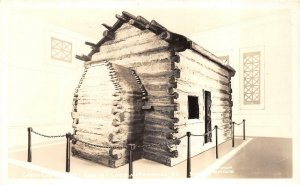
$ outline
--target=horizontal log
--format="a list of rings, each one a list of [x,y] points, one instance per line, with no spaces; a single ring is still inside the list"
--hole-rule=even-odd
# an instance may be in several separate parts
[[[143,124],[142,125],[144,124],[144,118],[142,117],[143,118],[135,119],[125,119],[121,121],[122,120],[118,120],[114,119],[112,123],[112,125],[118,127],[116,126],[131,125]]]
[[[120,145],[118,145],[111,143],[108,139],[108,137],[100,136],[102,135],[93,134],[89,133],[91,134],[81,133],[83,132],[78,132],[74,135],[75,141],[77,140],[81,140],[88,143],[96,145],[105,146],[120,146]],[[122,146],[127,143],[122,143],[124,144],[121,144],[121,146]],[[79,143],[77,142],[76,142],[74,143]]]
[[[178,79],[177,82],[177,89],[184,92],[195,92],[200,93],[202,89],[208,90],[209,91],[218,93],[222,94],[226,94],[229,95],[230,93],[229,88],[225,86],[220,85],[218,84],[200,83],[200,80],[199,83],[190,81],[187,81],[183,79]]]
[[[216,114],[212,114],[212,119],[229,119],[230,118],[230,114],[228,113],[214,113]]]
[[[84,65],[84,73],[82,74],[85,74],[88,70],[89,69],[96,68],[101,67],[99,68],[106,66],[108,66],[108,62],[106,61],[105,61],[95,64]]]
[[[99,106],[105,104],[112,106],[116,104],[116,103],[119,104],[120,104],[121,101],[114,101],[110,99],[109,100],[101,99],[80,99],[75,101],[78,101],[75,103],[84,105],[86,104],[93,105],[97,106],[98,104]]]
[[[171,114],[172,116],[170,117],[174,117],[174,112],[179,110],[179,104],[164,104],[154,103],[150,103],[151,107],[152,105],[152,110],[155,111],[161,112],[164,111],[169,113],[167,114]]]
[[[117,134],[113,133],[109,134],[109,136],[108,137],[110,142],[115,143],[119,143],[125,141],[141,141],[142,143],[143,139],[143,129],[139,130],[134,130],[134,131],[123,134]]]
[[[116,147],[127,146],[127,144],[131,143],[134,144],[142,144],[143,140],[143,138],[141,137],[134,137],[133,133],[132,135],[131,133],[131,138],[123,139],[125,140],[120,140],[117,142],[111,142],[110,138],[108,137],[104,137],[100,135],[92,134],[88,134],[80,132],[78,132],[74,135],[75,141],[75,146],[77,143],[81,143],[79,140],[89,143],[89,144],[98,145],[96,148]],[[132,140],[130,139],[133,138]]]
[[[82,129],[80,130],[88,129],[92,130],[95,132],[99,132],[118,133],[124,134],[127,133],[132,132],[135,130],[143,130],[144,126],[144,122],[137,122],[135,121],[129,122],[125,124],[121,124],[116,126],[112,125],[112,123],[104,123],[104,122],[100,120],[86,119],[81,119],[79,120],[74,120],[73,123],[73,128],[76,130]]]
[[[159,148],[154,147],[150,147],[148,148],[144,148],[144,153],[148,153],[149,152],[161,155],[162,156],[164,156],[174,158],[178,157],[178,152],[179,151],[175,150],[171,152],[168,152],[163,150]]]
[[[170,96],[171,97],[164,97],[160,98],[155,96],[154,98],[154,96],[150,97],[148,95],[148,99],[147,103],[146,101],[147,105],[152,106],[161,105],[161,107],[164,106],[169,106],[170,104],[174,104],[174,98]]]
[[[155,76],[157,77],[153,76],[143,76],[143,74],[140,74],[140,77],[143,82],[143,84],[144,84],[146,88],[148,84],[149,85],[165,85],[173,82],[173,81],[171,82],[170,80],[171,76]]]
[[[102,81],[95,79],[87,79],[89,80],[83,79],[82,81],[78,83],[78,90],[81,86],[81,88],[85,87],[89,88],[87,87],[97,88],[101,88],[105,89],[105,87],[106,87],[111,90],[115,89],[114,87],[117,85],[119,85],[119,81],[114,79],[110,79],[106,81],[105,80],[104,78],[103,81]]]
[[[179,95],[177,92],[173,92],[173,89],[172,91],[170,86],[169,88],[169,85],[164,88],[165,89],[159,90],[152,90],[152,89],[154,86],[149,85],[144,87],[148,88],[147,89],[147,91],[149,99],[162,98],[172,98],[176,99],[180,96]]]
[[[142,53],[134,54],[113,59],[109,59],[108,61],[113,63],[127,67],[133,67],[135,68],[144,65],[152,63],[159,63],[169,61],[170,56],[171,56],[169,51],[152,51],[154,52]],[[84,64],[86,65],[93,64],[102,63],[102,61],[90,61],[87,63]]]
[[[120,96],[122,95],[116,96],[115,97],[113,93],[112,96],[108,96],[103,99],[103,95],[102,97],[100,93],[98,94],[100,95],[96,94],[90,95],[76,94],[74,95],[78,97],[76,98],[79,100],[99,100],[97,101],[104,100],[110,101],[111,100],[112,102],[115,101],[130,101],[134,102],[138,101],[142,101],[142,97],[141,95],[133,94],[126,94],[126,96]],[[109,99],[110,97],[111,99]]]
[[[118,74],[105,73],[103,72],[99,74],[95,72],[96,73],[92,72],[94,73],[89,73],[85,75],[85,76],[80,79],[79,83],[80,85],[84,85],[89,86],[87,85],[93,86],[97,85],[102,86],[109,85],[113,83],[114,84],[118,83],[120,80]],[[101,74],[103,75],[100,75]]]
[[[169,157],[162,155],[157,154],[154,152],[146,151],[148,152],[144,152],[143,157],[143,158],[154,161],[159,163],[164,164],[168,166],[171,166],[171,157]]]
[[[72,149],[72,155],[75,157],[77,157],[89,160],[103,165],[111,167],[115,167],[113,163],[111,161],[113,160],[108,157],[98,156],[92,155],[88,153],[84,150],[80,149],[78,149],[73,146]]]
[[[166,145],[164,146],[171,145],[179,145],[181,141],[181,140],[178,139],[174,140],[169,139],[165,138],[157,138],[152,136],[146,135],[145,134],[143,141],[146,142],[155,144]]]
[[[130,37],[125,40],[121,40],[120,42],[115,42],[108,44],[102,45],[101,50],[102,54],[103,53],[115,52],[124,48],[133,47],[131,46],[139,45],[151,42],[157,40],[155,41],[159,41],[159,39],[157,36],[150,32],[142,32],[132,37]],[[121,33],[116,33],[119,34]]]
[[[115,87],[113,82],[108,82],[110,83],[104,84],[91,86],[85,85],[80,85],[79,89],[78,87],[77,90],[79,92],[91,92],[89,91],[96,92],[100,92],[102,91],[106,93],[111,93],[115,92]]]
[[[95,61],[109,60],[121,58],[132,55],[137,54],[145,53],[149,52],[160,51],[167,51],[169,48],[169,44],[164,41],[158,40],[156,41],[150,42],[143,44],[125,48],[119,50],[115,52],[104,53],[100,51],[100,52],[94,55],[93,56],[92,60]]]
[[[144,148],[155,148],[159,147],[161,149],[165,151],[170,152],[176,151],[179,145],[174,145],[176,144],[170,145],[156,145],[152,143],[149,143],[145,141],[143,142]]]
[[[151,142],[153,142],[154,137],[155,138],[159,141],[156,142],[161,141],[165,141],[161,143],[166,143],[168,139],[169,142],[169,140],[171,141],[175,140],[174,141],[178,138],[169,137],[170,136],[172,135],[167,133],[163,134],[162,133],[164,132],[151,132],[151,133],[146,130],[145,129],[144,140],[144,141]],[[176,144],[175,142],[172,143]],[[168,135],[168,138],[167,136]]]
[[[80,118],[75,118],[73,122],[75,123],[73,124],[86,124],[92,126],[90,127],[94,126],[96,127],[107,126],[111,126],[112,122],[111,120],[109,121],[104,121],[101,119],[90,118],[82,119],[84,118],[78,119]]]
[[[84,76],[89,75],[96,74],[94,75],[101,73],[99,74],[103,73],[107,74],[111,71],[110,67],[111,67],[109,63],[105,61],[104,62],[100,62],[95,64],[87,65],[85,65],[85,70],[83,74],[84,74]]]
[[[202,83],[203,81],[208,83],[209,84],[211,83],[212,86],[215,86],[220,85],[229,88],[229,86],[228,82],[225,82],[221,80],[219,80],[217,76],[211,76],[205,73],[208,73],[205,71],[198,72],[193,70],[188,70],[181,68],[180,69],[181,74],[181,78],[183,81],[187,81],[193,83],[197,83],[201,82]]]
[[[165,129],[163,130],[158,130],[152,131],[154,130],[148,130],[149,127],[148,126],[146,130],[145,128],[144,134],[145,136],[147,135],[156,137],[161,138],[173,139],[177,139],[176,136],[176,131],[172,130]],[[154,124],[153,126],[155,126]]]
[[[106,88],[108,89],[103,91],[99,90],[100,91],[89,90],[87,89],[93,88],[97,88],[100,86],[80,86],[75,90],[74,95],[75,96],[97,96],[108,97],[115,96],[115,94],[122,95],[125,93],[126,93],[123,89],[122,87],[118,86],[112,86],[114,87],[110,89],[109,87]],[[104,89],[107,87],[103,86],[102,89]]]
[[[192,61],[186,61],[184,60],[185,63],[176,64],[176,67],[182,70],[182,74],[184,74],[183,76],[191,77],[196,76],[202,76],[206,78],[207,79],[215,81],[224,85],[228,85],[230,81],[230,78],[227,78],[216,73],[210,70],[204,66],[199,65],[201,64],[190,62]],[[187,76],[186,74],[190,74],[192,76]]]
[[[128,163],[128,157],[123,157],[120,159],[116,159],[105,157],[100,156],[95,156],[85,152],[85,150],[75,149],[77,148],[72,147],[72,152],[73,156],[82,158],[107,166],[115,168],[126,164]],[[141,158],[142,156],[142,151],[137,151],[133,153],[133,160],[137,160]]]
[[[141,30],[127,23],[125,23],[117,30],[116,30],[115,34],[115,38],[114,40],[105,42],[102,46],[109,45],[114,43],[118,43],[119,42],[124,41],[132,37],[136,37],[141,34],[147,32],[151,33],[150,31],[144,30],[146,31],[141,31]]]
[[[117,154],[121,152],[116,152],[121,150],[118,150],[114,152],[111,152],[115,149],[107,148],[103,148],[90,146],[80,142],[76,142],[76,144],[73,144],[74,149],[83,150],[87,153],[94,156],[100,156],[106,158],[118,159],[120,155]],[[126,150],[125,148],[124,150]]]
[[[144,130],[146,131],[161,132],[171,133],[172,132],[178,132],[178,128],[175,126],[171,124],[168,124],[164,122],[158,123],[160,122],[156,123],[150,122],[146,120],[145,121],[145,126]]]
[[[96,128],[94,127],[89,127],[85,125],[81,124],[75,124],[73,127],[77,134],[78,133],[85,134],[89,135],[87,134],[93,134],[107,137],[110,136],[108,135],[112,133],[116,133],[120,130],[117,128],[112,126],[110,127],[102,127],[104,126]]]
[[[120,106],[124,108],[124,109],[128,108],[129,109],[134,109],[138,108],[140,109],[144,104],[144,100],[143,102],[142,97],[138,98],[126,97],[123,98],[123,97],[119,99],[120,98],[110,98],[106,99],[103,96],[101,100],[100,97],[96,99],[88,99],[93,97],[86,98],[84,97],[80,97],[77,99],[73,101],[77,101],[76,102],[73,102],[78,105],[81,104],[81,105],[92,106],[103,106],[101,107],[105,108],[113,106]],[[106,106],[106,107],[102,107],[104,106]],[[118,99],[120,100],[115,100]]]
[[[156,111],[154,112],[147,112],[147,114],[145,114],[145,119],[150,120],[156,120],[167,121],[171,121],[176,122],[177,120],[174,116],[174,111],[166,112],[168,111]]]
[[[145,62],[144,65],[138,66],[136,69],[138,73],[139,76],[148,76],[146,75],[156,74],[160,76],[165,76],[167,75],[171,76],[172,75],[171,71],[173,66],[172,65],[169,58],[167,58],[162,61],[158,62]],[[171,74],[168,74],[169,73]]]
[[[182,61],[185,60],[186,59],[190,61],[196,62],[202,66],[204,66],[208,69],[228,79],[230,78],[230,75],[228,70],[224,69],[221,67],[217,65],[211,61],[204,58],[200,55],[192,51],[188,50],[184,51],[179,54],[182,60]]]
[[[118,76],[118,72],[113,69],[114,70],[110,69],[109,69],[106,71],[97,70],[93,70],[89,69],[89,71],[87,71],[85,75],[82,76],[80,80],[97,79],[100,81],[102,80],[102,78],[106,80],[111,80],[113,78],[117,78]]]
[[[149,83],[144,84],[145,88],[146,88],[149,95],[157,96],[164,95],[164,96],[167,95],[171,94],[170,91],[171,88],[173,88],[173,84],[168,83],[158,84],[152,84],[151,82],[147,82]]]
[[[116,126],[115,124],[124,123],[130,123],[132,121],[142,121],[144,119],[144,115],[142,114],[135,114],[124,112],[126,113],[118,113],[114,115],[114,120],[113,125]]]
[[[80,109],[84,111],[85,110],[93,111],[98,112],[109,112],[109,110],[111,110],[113,106],[112,107],[112,102],[102,102],[104,103],[92,104],[94,103],[90,104],[84,104],[78,103],[76,104],[77,106],[78,111]]]
[[[100,110],[96,108],[92,109],[93,108],[85,108],[78,106],[74,106],[74,109],[78,110],[75,112],[82,113],[97,113],[99,117],[100,116],[104,116],[102,117],[110,116],[111,114],[115,114],[119,112],[112,112],[112,110],[110,109],[100,109]]]
[[[73,118],[77,118],[82,119],[91,118],[95,119],[96,118],[100,119],[105,122],[109,122],[110,121],[112,122],[114,118],[114,116],[110,114],[111,115],[105,115],[101,113],[95,113],[79,112],[71,112],[71,117]]]
[[[160,71],[153,71],[148,69],[148,71],[145,71],[137,74],[142,77],[145,78],[155,79],[156,77],[159,78],[166,78],[173,77],[179,73],[180,73],[180,70],[179,69],[175,69],[171,70],[170,67],[171,69],[170,63],[166,68]],[[159,67],[161,69],[166,66],[158,65],[156,66]]]
[[[130,105],[130,107],[128,106],[124,106],[120,108],[119,108],[115,106],[113,106],[111,111],[113,114],[118,113],[126,112],[135,113],[141,113],[142,109],[142,106],[138,106]]]
[[[112,105],[116,104],[117,102],[122,104],[123,100],[121,101],[119,96],[115,97],[111,97],[111,99],[105,98],[105,99],[102,97],[86,97],[82,96],[82,97],[75,96],[73,99],[73,101],[77,101],[77,103],[86,104],[93,103],[97,104],[106,103],[112,103]]]
[[[152,122],[156,123],[155,122],[161,123],[159,122],[166,122],[177,123],[179,121],[178,118],[170,118],[169,116],[163,115],[158,115],[154,113],[155,114],[151,113],[146,113],[145,116],[145,120]]]
[[[114,165],[112,166],[117,167],[127,164],[129,161],[129,157],[125,157],[120,159],[119,159],[115,161],[114,160]],[[135,150],[132,155],[133,161],[140,159],[141,159],[143,154],[142,155],[142,151],[137,151]]]

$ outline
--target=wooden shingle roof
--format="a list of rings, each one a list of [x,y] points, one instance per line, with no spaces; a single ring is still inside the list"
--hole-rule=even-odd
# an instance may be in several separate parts
[[[141,16],[135,16],[123,10],[122,15],[116,15],[117,20],[112,27],[106,24],[101,24],[107,29],[103,33],[103,38],[95,44],[89,42],[85,42],[85,44],[90,45],[92,49],[88,55],[76,55],[77,59],[85,61],[90,61],[92,56],[96,53],[100,51],[101,45],[110,40],[114,39],[115,33],[125,22],[139,29],[144,30],[149,30],[159,36],[160,38],[173,45],[176,52],[181,52],[187,49],[189,49],[197,53],[215,63],[221,67],[226,69],[230,72],[233,77],[235,73],[235,71],[231,66],[223,64],[221,59],[197,44],[188,38],[184,36],[170,31],[160,24],[154,20],[150,21]]]

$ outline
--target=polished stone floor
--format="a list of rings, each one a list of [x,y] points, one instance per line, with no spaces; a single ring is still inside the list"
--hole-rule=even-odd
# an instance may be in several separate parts
[[[192,166],[191,170],[192,178],[196,178],[200,176],[206,178],[292,178],[292,140],[281,138],[266,138],[256,137],[254,138],[247,138],[246,141],[237,138],[233,149],[231,146],[231,141],[225,142],[219,146],[219,159],[215,159],[215,148],[209,150],[193,157],[191,162]],[[38,178],[60,178],[66,175],[76,178],[80,178],[97,179],[101,178],[108,179],[127,179],[128,175],[128,165],[123,166],[116,169],[106,167],[89,161],[71,157],[71,173],[65,173],[65,143],[42,147],[33,149],[33,159],[32,163],[26,163],[26,150],[9,153],[8,175],[10,179],[18,179],[23,178],[27,179]],[[133,163],[134,178],[138,179],[153,178],[162,178],[166,179],[173,178],[186,178],[186,161],[172,167],[168,167],[152,161],[141,159]]]

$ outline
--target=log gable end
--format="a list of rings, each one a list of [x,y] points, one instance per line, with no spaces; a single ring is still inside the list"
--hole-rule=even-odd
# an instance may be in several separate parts
[[[155,21],[149,21],[140,16],[136,17],[124,11],[121,16],[116,14],[117,21],[113,26],[103,25],[107,30],[103,34],[103,38],[96,44],[85,42],[93,48],[88,55],[76,56],[79,60],[85,60],[85,71],[75,94],[74,101],[74,109],[72,116],[74,121],[73,125],[75,132],[75,136],[89,142],[112,147],[118,145],[133,143],[139,145],[149,145],[165,143],[170,143],[159,147],[139,147],[134,159],[145,158],[170,166],[174,165],[186,159],[185,153],[186,149],[185,139],[178,139],[187,132],[195,130],[196,134],[204,131],[203,121],[204,115],[203,90],[210,91],[212,95],[212,124],[226,127],[231,120],[231,110],[232,106],[230,80],[235,71],[229,66],[223,66],[217,57],[194,43],[184,36],[171,32]],[[77,143],[73,145],[73,155],[112,167],[117,167],[127,163],[128,149],[108,149],[104,151],[82,144]],[[190,123],[188,116],[188,96],[195,96],[198,102],[199,116],[195,116],[194,123]],[[196,147],[193,155],[199,153],[205,149],[213,146],[208,142],[204,148],[199,147],[202,137],[194,143]],[[229,133],[223,133],[223,140],[227,138]],[[82,84],[88,84],[94,87],[87,87]]]

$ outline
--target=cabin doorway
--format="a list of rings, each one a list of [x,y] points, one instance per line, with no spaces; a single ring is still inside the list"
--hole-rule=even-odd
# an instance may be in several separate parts
[[[210,131],[211,131],[211,101],[212,103],[211,98],[211,92],[209,91],[204,91],[204,95],[205,109],[205,133],[206,133]],[[211,140],[212,133],[205,135],[204,138],[204,142],[207,143],[212,141],[212,138]]]

